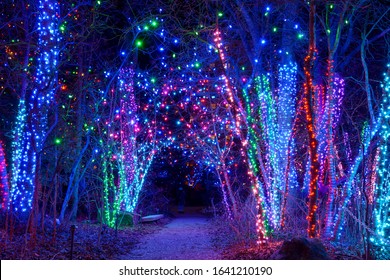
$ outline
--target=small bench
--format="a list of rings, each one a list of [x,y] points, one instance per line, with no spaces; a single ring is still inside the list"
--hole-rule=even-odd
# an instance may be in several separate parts
[[[164,215],[162,214],[157,214],[153,215],[150,215],[142,217],[141,218],[141,222],[149,222],[156,221],[164,217]]]

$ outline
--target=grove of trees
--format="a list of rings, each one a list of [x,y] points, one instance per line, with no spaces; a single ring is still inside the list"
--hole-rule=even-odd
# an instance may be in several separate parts
[[[202,1],[38,0],[5,0],[0,5],[0,176],[1,224],[7,233],[6,240],[11,240],[16,231],[22,229],[33,237],[27,242],[34,242],[46,228],[48,219],[54,222],[53,236],[61,225],[77,219],[95,219],[112,228],[117,228],[123,213],[139,215],[142,197],[153,190],[158,167],[173,161],[177,151],[182,152],[187,163],[194,162],[200,173],[209,172],[220,197],[218,203],[230,226],[246,238],[257,240],[257,246],[264,246],[281,236],[303,236],[336,242],[345,245],[360,244],[361,255],[368,259],[390,259],[390,2],[385,0],[279,0],[257,1],[229,0]],[[249,213],[250,229],[239,225]]]

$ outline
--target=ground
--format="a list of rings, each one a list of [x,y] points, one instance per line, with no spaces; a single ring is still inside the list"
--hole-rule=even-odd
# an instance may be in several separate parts
[[[121,259],[150,260],[170,260],[183,259],[187,260],[198,259],[221,259],[221,253],[213,246],[212,241],[211,222],[209,218],[203,215],[194,213],[188,214],[178,214],[177,217],[167,224],[160,230],[148,235],[128,254],[121,256]]]
[[[212,218],[197,211],[188,211],[184,214],[175,214],[155,222],[139,224],[133,227],[124,227],[117,230],[106,227],[98,223],[89,221],[82,221],[75,223],[76,227],[74,239],[72,259],[101,260],[125,259],[142,260],[146,259],[157,260],[173,260],[177,259],[188,260],[194,259],[209,260],[217,259],[248,260],[270,259],[281,246],[284,240],[292,239],[287,236],[275,238],[266,246],[260,248],[255,245],[255,240],[250,240],[245,244],[231,241],[235,238],[228,234],[229,228],[223,217]],[[71,237],[70,224],[62,225],[57,229],[54,240],[53,228],[47,227],[44,232],[38,229],[38,237],[35,243],[32,236],[23,230],[16,230],[11,240],[9,235],[5,231],[3,226],[0,232],[0,259],[71,259]],[[363,259],[359,255],[356,246],[344,247],[338,247],[328,242],[323,242],[331,259]]]
[[[96,222],[82,221],[60,226],[57,230],[55,241],[53,239],[54,233],[52,227],[47,227],[45,232],[38,231],[38,237],[34,243],[31,234],[26,234],[24,230],[16,230],[11,240],[8,233],[7,235],[3,226],[0,231],[0,259],[26,259],[49,260],[53,259],[62,260],[70,259],[71,243],[71,236],[70,225],[76,225],[72,259],[89,260],[108,260],[117,259],[122,255],[126,254],[131,251],[138,242],[145,236],[159,230],[162,226],[171,220],[166,218],[157,222],[150,224],[141,224],[134,227],[121,228],[116,230],[103,226]]]

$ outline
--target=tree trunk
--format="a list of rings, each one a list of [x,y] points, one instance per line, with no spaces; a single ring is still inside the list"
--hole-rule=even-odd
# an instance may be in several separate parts
[[[309,144],[310,168],[310,176],[308,200],[308,214],[307,218],[308,222],[308,235],[311,239],[317,236],[317,208],[318,186],[319,170],[318,153],[317,155],[318,147],[318,142],[316,138],[314,123],[313,99],[314,93],[313,77],[312,75],[315,58],[316,49],[315,42],[315,1],[311,0],[310,3],[309,32],[309,49],[304,64],[305,79],[304,90],[304,105],[306,120],[306,128],[308,132]]]
[[[78,57],[78,71],[77,90],[76,129],[76,147],[75,151],[76,155],[81,154],[82,150],[83,120],[84,94],[83,90],[84,70],[83,47],[81,46],[79,51],[80,55]],[[75,176],[74,176],[72,196],[73,200],[70,219],[73,221],[76,219],[78,210],[79,196],[79,190],[80,174],[81,166],[78,166],[75,171]]]
[[[328,58],[328,80],[327,109],[326,107],[328,120],[327,125],[327,154],[329,173],[328,197],[326,205],[326,214],[325,237],[331,237],[331,229],[332,225],[333,217],[334,192],[336,188],[336,170],[334,152],[334,145],[333,140],[334,136],[333,127],[333,118],[334,96],[334,75],[333,54],[333,50],[330,50]]]

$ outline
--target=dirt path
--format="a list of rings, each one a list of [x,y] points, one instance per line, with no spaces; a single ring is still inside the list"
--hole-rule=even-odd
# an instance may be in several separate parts
[[[146,260],[175,260],[212,259],[219,259],[220,255],[212,245],[210,230],[211,224],[207,217],[194,214],[188,214],[186,215],[182,215],[174,219],[161,230],[146,236],[142,242],[128,255],[125,256],[121,259]]]

